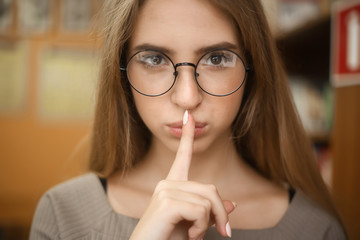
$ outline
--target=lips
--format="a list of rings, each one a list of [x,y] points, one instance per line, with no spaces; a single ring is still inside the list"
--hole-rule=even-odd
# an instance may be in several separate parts
[[[182,128],[183,124],[182,121],[178,121],[180,122],[175,122],[167,125],[168,128],[171,134],[178,138],[180,138],[182,134]],[[202,122],[195,122],[195,129],[194,136],[197,137],[198,137],[204,134],[206,130],[207,126],[207,124]]]

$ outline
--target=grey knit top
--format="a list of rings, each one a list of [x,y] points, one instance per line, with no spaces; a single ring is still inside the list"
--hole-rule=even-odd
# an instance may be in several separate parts
[[[53,188],[42,197],[35,213],[31,228],[30,236],[30,240],[54,239],[109,240],[124,240],[129,238],[139,219],[137,219],[119,214],[113,210],[108,201],[106,195],[99,179],[94,173],[89,173],[73,179],[72,179]],[[241,229],[232,229],[232,239],[242,239],[246,240],[259,239],[265,240],[298,239],[310,240],[315,239],[339,240],[346,239],[343,229],[336,219],[320,208],[299,191],[297,191],[285,214],[278,224],[271,228],[253,230]],[[217,240],[226,239],[218,234],[215,228],[210,227],[207,232],[204,238],[206,240]]]

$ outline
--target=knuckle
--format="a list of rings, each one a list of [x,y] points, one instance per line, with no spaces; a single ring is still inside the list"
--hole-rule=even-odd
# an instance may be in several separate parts
[[[161,180],[161,182],[160,180],[156,186],[155,191],[155,192],[159,192],[166,188],[167,182],[166,180]]]
[[[207,206],[201,205],[203,206],[199,206],[197,209],[198,215],[204,217],[202,218],[206,218],[207,219],[209,215],[210,215],[208,206]]]
[[[208,184],[207,187],[210,192],[217,193],[217,187],[213,184]]]
[[[195,223],[194,221],[194,225],[191,226],[188,231],[188,236],[189,234],[190,239],[200,239],[205,233],[208,228],[209,224],[208,219],[198,219]]]
[[[158,191],[157,194],[157,198],[160,200],[164,201],[164,200],[168,199],[168,192],[165,190],[162,189]]]
[[[170,211],[168,210],[173,209],[173,199],[169,197],[169,195],[167,191],[162,191],[157,194],[157,200],[159,208],[165,211]]]
[[[211,201],[207,199],[204,200],[204,205],[208,212],[210,212],[212,207]]]
[[[206,228],[203,229],[198,227],[194,227],[190,228],[188,232],[189,238],[190,240],[194,240],[201,239],[201,236],[204,235]]]
[[[161,204],[162,208],[166,210],[170,209],[170,208],[172,204],[172,200],[170,198],[166,197],[167,198],[163,198],[161,202]]]

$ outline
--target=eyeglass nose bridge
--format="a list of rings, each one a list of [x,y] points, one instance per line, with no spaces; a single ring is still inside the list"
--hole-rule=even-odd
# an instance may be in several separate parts
[[[174,65],[174,68],[175,70],[173,74],[174,74],[175,78],[176,79],[179,73],[177,70],[178,67],[185,66],[190,66],[194,68],[195,79],[196,78],[200,75],[196,72],[197,65],[196,65],[193,63],[185,62],[181,62],[183,63],[178,63]]]

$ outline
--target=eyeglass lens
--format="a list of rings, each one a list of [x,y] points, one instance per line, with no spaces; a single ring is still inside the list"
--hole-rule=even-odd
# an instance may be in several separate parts
[[[228,50],[216,50],[203,55],[197,64],[195,69],[196,73],[196,81],[202,90],[212,95],[219,96],[224,96],[235,92],[242,84],[245,78],[245,67],[243,62],[239,56],[233,52]],[[127,70],[128,79],[133,88],[142,94],[152,96],[157,96],[163,94],[172,88],[176,78],[174,65],[170,58],[158,51],[145,50],[137,53],[128,61]]]

